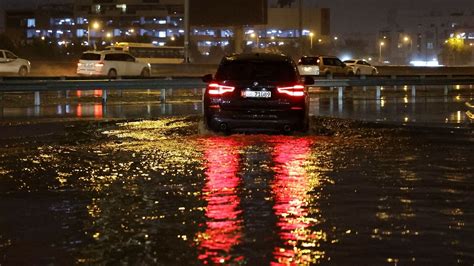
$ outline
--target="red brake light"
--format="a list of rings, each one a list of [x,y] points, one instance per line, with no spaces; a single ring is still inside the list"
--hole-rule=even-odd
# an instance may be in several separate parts
[[[306,88],[302,85],[293,85],[295,86],[283,87],[277,87],[278,92],[292,96],[299,97],[304,96],[304,88]]]
[[[235,87],[230,86],[226,86],[215,83],[212,83],[208,85],[208,93],[211,95],[221,95],[225,93],[232,92],[234,91]]]

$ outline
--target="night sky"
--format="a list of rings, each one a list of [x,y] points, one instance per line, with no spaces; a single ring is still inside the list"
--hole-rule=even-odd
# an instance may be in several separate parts
[[[398,10],[415,10],[438,9],[443,10],[447,9],[452,10],[462,11],[466,10],[470,12],[474,11],[474,0],[304,0],[305,2],[315,4],[321,7],[327,7],[331,9],[331,30],[333,34],[358,33],[375,33],[386,24],[388,14]],[[55,2],[64,3],[70,3],[74,1],[70,0],[0,0],[0,9],[33,7],[36,4],[43,4]]]

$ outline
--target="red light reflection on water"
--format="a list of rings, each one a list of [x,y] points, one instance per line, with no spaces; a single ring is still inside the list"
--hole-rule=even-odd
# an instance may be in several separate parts
[[[94,117],[97,118],[102,118],[103,116],[103,109],[102,104],[94,104]]]
[[[76,116],[78,117],[82,117],[82,105],[79,103],[76,108]]]
[[[219,137],[202,140],[205,148],[204,154],[206,161],[206,173],[207,180],[204,189],[204,198],[207,202],[206,217],[206,231],[198,234],[197,239],[200,260],[205,264],[239,264],[245,262],[245,257],[236,250],[237,246],[243,244],[244,229],[241,210],[239,205],[241,200],[237,193],[242,181],[237,175],[239,168],[239,150],[245,150],[246,145],[260,145],[272,147],[272,156],[274,163],[273,170],[275,174],[271,186],[274,202],[273,209],[277,219],[277,233],[280,240],[273,248],[271,265],[294,265],[318,263],[324,256],[324,251],[316,250],[317,246],[326,237],[323,231],[315,231],[313,227],[318,221],[313,217],[319,210],[310,208],[308,192],[314,188],[315,182],[305,170],[305,162],[310,155],[313,139],[282,136],[269,137],[260,135],[254,139],[250,136],[229,138]]]
[[[280,247],[276,246],[273,253],[274,257],[272,265],[292,265],[309,264],[317,260],[309,249],[304,250],[304,246],[314,246],[320,238],[318,234],[309,229],[312,223],[308,216],[308,210],[307,193],[311,188],[308,177],[304,168],[304,162],[309,156],[312,140],[304,138],[289,138],[284,141],[280,140],[276,142],[273,153],[275,165],[274,169],[275,173],[274,181],[272,187],[275,203],[273,208],[275,213],[278,218],[277,226],[280,230],[279,235],[284,244]]]
[[[240,200],[236,193],[241,180],[236,175],[238,169],[239,149],[239,143],[230,138],[212,138],[204,140],[204,144],[206,149],[204,153],[207,169],[205,173],[207,178],[204,190],[204,198],[207,202],[207,207],[205,213],[207,219],[206,226],[206,231],[198,235],[199,247],[199,259],[205,264],[214,264],[218,263],[231,264],[235,264],[243,260],[242,256],[232,255],[232,248],[241,243],[242,227],[241,211],[239,208]]]

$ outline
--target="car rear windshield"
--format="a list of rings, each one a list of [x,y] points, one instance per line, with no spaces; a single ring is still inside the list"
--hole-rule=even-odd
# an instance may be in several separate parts
[[[317,58],[313,57],[304,57],[300,59],[298,63],[300,65],[316,65],[317,63]]]
[[[80,60],[90,60],[99,61],[100,59],[100,54],[92,53],[84,53],[80,58]]]
[[[355,60],[345,60],[344,63],[355,63]]]
[[[216,80],[264,80],[282,82],[289,82],[297,80],[297,75],[294,67],[290,63],[286,62],[252,61],[231,61],[233,62],[224,63],[220,66],[216,74]]]

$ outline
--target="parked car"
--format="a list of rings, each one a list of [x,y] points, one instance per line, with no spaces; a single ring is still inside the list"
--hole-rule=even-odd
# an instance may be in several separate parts
[[[204,117],[208,128],[215,131],[229,132],[235,130],[249,130],[253,131],[264,130],[280,130],[286,132],[296,130],[307,131],[309,124],[309,99],[307,89],[304,85],[314,84],[313,77],[300,77],[296,65],[292,59],[284,55],[276,54],[257,53],[255,54],[241,54],[224,57],[221,62],[214,77],[210,74],[203,77],[203,81],[208,83],[204,96]]]
[[[319,66],[318,62],[319,58],[317,57],[307,56],[303,56],[298,62],[298,70],[301,76],[302,75],[306,75],[315,76],[320,74]]]
[[[377,68],[373,66],[364,60],[362,59],[352,59],[350,60],[345,60],[344,63],[348,66],[352,67],[355,75],[376,75],[379,73],[378,72]]]
[[[20,76],[25,76],[29,73],[31,68],[31,64],[28,60],[20,58],[14,54],[10,51],[6,50],[0,50],[0,73],[18,74]]]
[[[304,72],[302,73],[307,73],[304,68],[305,65],[309,73],[310,69],[307,67],[311,66],[317,66],[320,75],[327,75],[325,76],[334,75],[353,75],[354,73],[351,67],[346,66],[340,59],[334,56],[327,56],[322,55],[318,56],[303,56],[299,61],[302,67],[298,68],[300,69],[303,68]],[[315,72],[315,67],[313,69]],[[305,62],[305,64],[302,63]]]
[[[102,51],[90,51],[84,52],[80,58],[77,68],[77,74],[81,75],[98,76],[106,76],[113,79],[119,76],[137,76],[148,77],[151,73],[151,68],[150,64],[141,62],[131,55],[125,52],[109,50]]]

